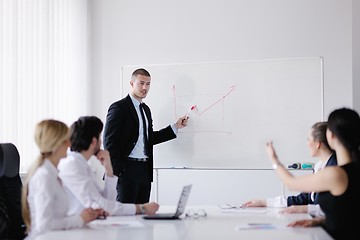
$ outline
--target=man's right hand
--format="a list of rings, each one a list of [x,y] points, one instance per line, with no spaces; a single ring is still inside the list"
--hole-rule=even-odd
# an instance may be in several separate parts
[[[106,150],[102,150],[102,149],[98,151],[96,155],[97,158],[104,167],[106,171],[106,176],[112,177],[113,175],[113,170],[110,159],[110,155],[108,151]]]

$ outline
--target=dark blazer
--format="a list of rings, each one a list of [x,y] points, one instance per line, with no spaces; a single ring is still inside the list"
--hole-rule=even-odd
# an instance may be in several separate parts
[[[126,160],[136,144],[139,136],[139,121],[133,102],[128,94],[126,97],[116,102],[111,104],[108,110],[104,132],[104,147],[110,152],[111,160],[115,176],[119,176],[126,167]],[[161,143],[176,138],[176,136],[170,125],[158,131],[153,131],[153,123],[150,108],[144,104],[144,111],[148,121],[149,151],[149,174],[152,182],[153,170],[153,145]]]
[[[289,196],[287,199],[287,204],[288,206],[295,205],[301,205],[314,204],[318,204],[318,194],[316,193],[315,192],[314,201],[311,200],[311,193],[307,193],[303,192],[296,196]],[[335,153],[333,153],[329,159],[326,165],[326,167],[328,166],[332,166],[337,165],[337,159]]]

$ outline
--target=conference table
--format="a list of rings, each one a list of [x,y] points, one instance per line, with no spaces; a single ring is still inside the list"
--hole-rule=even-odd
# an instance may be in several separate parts
[[[38,236],[35,240],[61,240],[65,239],[90,240],[124,239],[147,240],[186,240],[193,239],[216,240],[221,239],[225,240],[240,239],[266,239],[277,240],[288,239],[295,240],[300,239],[323,240],[332,239],[330,235],[320,227],[304,228],[287,227],[287,224],[295,220],[312,218],[307,214],[283,214],[279,213],[280,208],[256,208],[238,209],[225,205],[223,206],[190,206],[186,207],[185,211],[178,220],[144,220],[141,215],[129,216],[117,216],[109,217],[104,220],[97,220],[93,221],[83,228],[57,231],[51,231]],[[161,206],[158,213],[171,212],[175,212],[175,206]]]

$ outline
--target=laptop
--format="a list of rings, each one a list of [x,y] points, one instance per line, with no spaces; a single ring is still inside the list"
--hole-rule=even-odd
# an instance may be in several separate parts
[[[185,186],[184,186],[178,203],[177,208],[175,213],[159,213],[152,215],[147,215],[142,217],[145,219],[159,219],[157,220],[165,219],[172,220],[176,219],[180,219],[179,217],[184,213],[187,202],[190,192],[192,185],[187,185]]]

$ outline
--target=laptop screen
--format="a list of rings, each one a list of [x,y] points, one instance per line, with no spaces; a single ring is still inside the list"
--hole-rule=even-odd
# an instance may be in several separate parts
[[[184,213],[188,198],[189,197],[192,185],[186,185],[185,187],[184,185],[178,204],[177,209],[175,215],[175,216],[179,216]]]

